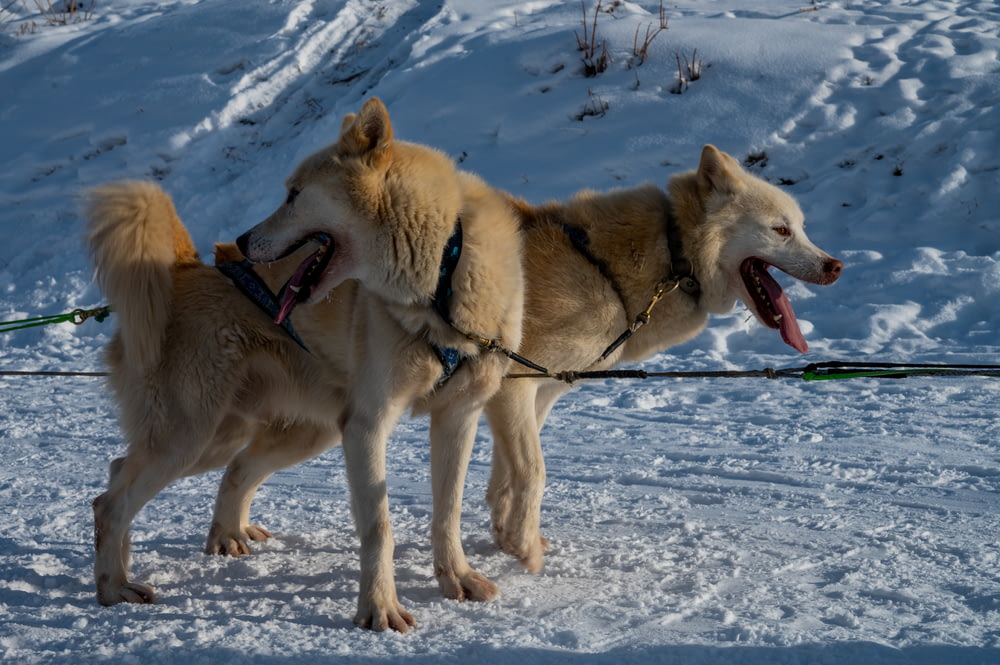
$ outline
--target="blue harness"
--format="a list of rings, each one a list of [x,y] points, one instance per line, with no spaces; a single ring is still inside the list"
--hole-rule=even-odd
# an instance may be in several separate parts
[[[277,317],[279,310],[279,304],[276,296],[252,268],[253,264],[248,261],[244,261],[227,263],[216,266],[221,273],[230,279],[237,288],[273,320]],[[285,332],[302,348],[308,352],[308,348],[295,331],[289,318],[284,319],[280,325]]]
[[[273,320],[277,317],[280,307],[276,296],[252,268],[252,264],[248,260],[233,262],[218,265],[217,269],[232,281],[237,288]],[[433,308],[449,326],[453,323],[449,305],[453,293],[452,280],[460,258],[463,244],[462,226],[459,218],[452,234],[443,250],[438,283],[432,301]],[[427,340],[432,350],[442,366],[442,374],[437,383],[438,388],[446,383],[460,367],[464,357],[456,348],[442,348]],[[308,352],[307,347],[292,326],[291,317],[284,319],[280,325],[292,340]]]

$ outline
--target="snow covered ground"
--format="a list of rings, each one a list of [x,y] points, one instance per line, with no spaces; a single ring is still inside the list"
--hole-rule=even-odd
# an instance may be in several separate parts
[[[31,2],[0,3],[0,320],[9,321],[103,304],[80,244],[79,192],[118,178],[154,177],[170,192],[203,251],[258,222],[282,197],[282,181],[298,159],[333,139],[342,117],[375,94],[387,102],[399,137],[437,146],[497,186],[536,202],[574,192],[656,182],[695,165],[702,144],[715,143],[800,199],[812,239],[847,264],[840,282],[823,288],[785,282],[812,350],[801,358],[740,311],[716,318],[704,334],[643,364],[651,370],[787,367],[828,359],[1000,364],[1000,8],[988,0],[676,1],[665,6],[669,29],[657,36],[641,66],[631,54],[635,32],[657,22],[658,2],[606,2],[596,28],[612,56],[607,72],[585,79],[574,33],[583,31],[578,2],[312,0],[259,2],[106,0],[62,25],[50,25]],[[550,479],[541,518],[552,545],[543,573],[529,576],[492,544],[484,499],[491,439],[483,427],[470,471],[463,527],[471,562],[502,587],[499,601],[461,604],[440,599],[430,564],[427,423],[404,420],[390,445],[390,489],[400,595],[420,626],[408,635],[370,633],[353,627],[358,562],[339,450],[279,474],[261,490],[251,516],[277,535],[240,560],[201,555],[219,473],[179,481],[147,505],[134,524],[134,576],[158,586],[160,604],[99,608],[93,596],[91,501],[105,486],[107,463],[124,449],[111,402],[99,378],[0,378],[0,658],[10,663],[442,663],[874,663],[1000,663],[1000,384],[994,379],[955,378],[819,382],[718,379],[599,382],[583,385],[558,404],[543,435]],[[0,370],[96,370],[114,320],[0,334]],[[677,95],[677,54],[702,64],[702,76]]]

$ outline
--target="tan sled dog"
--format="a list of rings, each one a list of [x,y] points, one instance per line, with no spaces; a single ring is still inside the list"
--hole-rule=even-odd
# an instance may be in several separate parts
[[[635,361],[691,338],[706,326],[709,314],[730,312],[737,300],[744,302],[765,326],[778,329],[785,340],[800,352],[807,349],[789,301],[767,269],[772,265],[797,278],[816,284],[832,284],[839,276],[843,264],[811,244],[803,229],[803,214],[793,199],[781,190],[743,171],[735,159],[711,146],[704,147],[698,169],[672,177],[667,193],[652,185],[600,194],[585,191],[564,204],[552,203],[536,207],[512,198],[511,205],[518,210],[524,235],[526,292],[524,325],[520,354],[554,371],[606,369],[625,361]],[[485,408],[494,437],[493,473],[488,494],[496,540],[531,572],[541,569],[545,544],[538,527],[545,474],[539,433],[552,406],[571,386],[559,381],[532,378],[507,380]],[[248,523],[247,512],[253,493],[262,481],[282,466],[262,457],[254,459],[254,483],[222,484],[214,518],[232,525],[228,530],[267,534]],[[657,295],[660,299],[650,311],[649,321],[613,350],[608,350],[623,331],[632,328]],[[291,269],[277,265],[260,269],[276,282]],[[515,372],[530,371],[515,365]],[[238,254],[233,246],[224,251]]]
[[[799,351],[808,349],[787,298],[767,269],[772,266],[811,284],[832,284],[839,276],[843,265],[810,242],[803,228],[803,214],[791,195],[745,172],[733,158],[710,145],[703,149],[697,170],[679,174],[668,182],[668,194],[653,185],[603,194],[583,192],[564,204],[552,203],[536,207],[516,201],[525,234],[527,291],[521,354],[553,371],[606,369],[625,361],[636,361],[693,337],[705,327],[709,314],[730,312],[738,299],[767,327],[779,329],[784,340]],[[545,379],[508,379],[486,408],[494,440],[493,467],[488,496],[497,543],[531,572],[541,569],[546,542],[539,532],[540,508],[545,478],[539,431],[556,400],[570,388],[567,383]],[[622,331],[637,326],[634,333],[614,349],[610,347]],[[641,326],[644,311],[650,314],[649,322]]]
[[[468,332],[513,348],[519,344],[523,297],[519,229],[507,201],[476,177],[457,171],[449,158],[429,148],[394,140],[387,112],[379,100],[369,100],[357,116],[346,117],[338,142],[306,159],[289,179],[287,202],[240,240],[251,258],[269,260],[293,251],[300,264],[275,303],[277,319],[285,320],[297,303],[295,330],[285,333],[220,271],[201,262],[167,195],[152,183],[119,183],[96,189],[91,196],[87,238],[100,285],[112,303],[120,325],[107,354],[128,450],[111,464],[109,489],[94,501],[97,597],[102,604],[154,602],[152,587],[128,580],[129,526],[138,510],[174,479],[228,465],[219,502],[226,502],[227,487],[260,484],[260,465],[270,470],[300,462],[343,440],[356,525],[361,541],[361,585],[356,623],[369,628],[406,631],[415,621],[398,603],[392,569],[393,548],[385,484],[386,440],[406,409],[431,413],[433,512],[432,531],[435,571],[446,596],[486,600],[496,595],[496,587],[468,566],[459,539],[460,504],[467,462],[481,409],[506,374],[508,359],[463,335]],[[213,522],[207,550],[237,553],[247,540],[267,535],[240,522],[246,508],[238,500],[227,507],[236,517]],[[291,338],[296,333],[308,351]]]

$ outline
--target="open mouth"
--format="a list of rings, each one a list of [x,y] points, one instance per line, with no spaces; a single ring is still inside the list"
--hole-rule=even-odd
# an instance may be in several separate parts
[[[332,237],[324,233],[316,233],[305,238],[290,249],[288,254],[309,242],[317,242],[320,246],[302,262],[289,279],[282,287],[278,294],[279,310],[274,323],[280,324],[289,316],[296,305],[307,301],[313,293],[314,288],[320,281],[334,253],[334,243]]]
[[[773,329],[778,329],[784,342],[802,353],[808,352],[808,345],[801,332],[790,302],[780,286],[769,273],[770,264],[758,258],[752,257],[743,261],[740,267],[740,273],[746,289],[752,300],[751,307],[758,319],[765,325]]]

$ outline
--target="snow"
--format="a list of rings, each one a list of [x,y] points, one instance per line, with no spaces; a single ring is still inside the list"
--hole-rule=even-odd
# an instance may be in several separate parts
[[[642,364],[649,370],[758,369],[832,359],[1000,364],[1000,8],[986,0],[895,0],[744,3],[730,0],[668,2],[669,29],[657,36],[643,65],[630,62],[634,30],[657,20],[657,1],[609,3],[597,26],[613,57],[606,73],[585,79],[573,32],[582,30],[580,4],[541,0],[515,2],[326,0],[245,3],[187,0],[97,2],[91,15],[49,26],[31,2],[3,3],[0,13],[0,238],[0,321],[15,320],[103,304],[81,246],[78,195],[88,187],[121,178],[155,178],[171,193],[203,252],[258,222],[283,198],[282,182],[298,159],[332,140],[344,115],[375,94],[387,103],[399,137],[437,146],[497,186],[536,202],[576,192],[658,182],[695,165],[702,144],[717,144],[799,198],[813,241],[846,262],[843,277],[832,287],[785,283],[812,351],[800,357],[741,311],[714,318],[705,333]],[[0,511],[7,515],[0,539],[0,658],[16,663],[429,662],[538,663],[963,664],[1000,662],[1000,383],[980,378],[824,381],[709,379],[595,382],[580,386],[557,405],[542,435],[549,476],[541,522],[551,545],[543,572],[530,576],[492,544],[485,495],[492,441],[482,426],[466,489],[463,531],[471,563],[501,586],[502,597],[487,604],[446,602],[438,593],[430,564],[427,422],[403,421],[390,444],[390,490],[400,596],[420,625],[408,635],[370,633],[353,627],[359,567],[340,450],[278,474],[261,489],[251,515],[277,536],[240,560],[201,554],[219,473],[179,480],[144,508],[134,524],[134,576],[157,586],[159,605],[99,607],[93,594],[91,500],[105,487],[107,463],[124,449],[109,394],[100,379],[0,376]],[[62,324],[0,335],[0,370],[98,370],[114,317],[108,323]],[[677,95],[675,53],[691,58],[696,48],[703,76]]]

